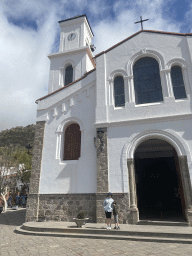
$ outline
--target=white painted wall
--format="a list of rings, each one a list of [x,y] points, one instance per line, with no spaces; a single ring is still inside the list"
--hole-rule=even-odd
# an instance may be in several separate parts
[[[71,51],[63,53],[49,55],[50,61],[51,59],[50,69],[50,73],[49,86],[48,93],[54,92],[55,91],[63,87],[64,86],[65,74],[65,69],[67,65],[71,64],[73,67],[73,81],[74,81],[80,78],[88,71],[89,71],[94,68],[92,63],[90,64],[91,63],[86,64],[86,63],[89,58],[87,55],[87,47],[85,47],[72,52]]]
[[[87,72],[93,69],[94,66],[90,59],[93,55],[90,48],[91,41],[93,37],[90,27],[85,16],[70,20],[60,23],[61,30],[60,37],[60,48],[58,53],[51,54],[48,56],[51,62],[50,65],[50,70],[48,92],[49,94],[63,87],[65,78],[65,70],[68,65],[73,65],[73,81],[74,81],[80,78]],[[68,36],[72,33],[76,34],[74,40],[68,40]]]
[[[60,45],[60,52],[83,47],[91,44],[91,41],[93,37],[93,35],[90,27],[85,16],[84,17],[80,17],[75,19],[67,20],[60,23],[59,23],[61,28]],[[70,33],[74,33],[76,36],[74,40],[70,41],[68,41],[68,37]]]
[[[192,41],[191,37],[150,33],[143,32],[134,37],[115,48],[101,55],[96,58],[96,127],[108,126],[108,153],[109,175],[109,190],[113,192],[128,192],[128,176],[126,158],[127,160],[127,151],[125,154],[125,145],[130,146],[135,137],[141,133],[153,130],[167,131],[171,134],[175,132],[177,139],[188,146],[187,155],[191,178],[192,176],[191,157],[192,147],[191,126],[192,110],[191,102],[192,70],[191,59]],[[134,95],[133,65],[139,58],[148,56],[153,57],[159,62],[160,72],[164,101],[160,103],[144,104],[136,105]],[[170,68],[174,62],[182,66],[184,80],[186,88],[187,99],[179,100],[175,100],[172,89],[172,85],[170,77]],[[121,107],[115,108],[114,103],[114,97],[113,82],[115,75],[119,74],[124,76],[125,92],[125,107]]]
[[[141,33],[106,53],[96,58],[97,72],[96,76],[97,78],[96,90],[97,95],[96,118],[96,123],[117,122],[128,120],[134,120],[157,117],[187,114],[191,114],[191,99],[192,79],[191,75],[192,71],[191,58],[191,41],[184,36],[169,35],[141,32]],[[162,103],[135,105],[134,91],[133,68],[135,61],[142,57],[145,57],[148,56],[156,58],[159,63],[162,87],[164,99]],[[175,100],[171,91],[172,86],[170,76],[171,63],[178,63],[182,66],[187,95],[187,99],[181,100]],[[113,80],[117,74],[122,74],[124,78],[126,103],[124,107],[115,108],[114,101]]]
[[[84,79],[71,86],[65,88],[61,91],[52,95],[38,103],[37,121],[47,120],[45,127],[44,145],[43,149],[42,166],[40,181],[40,194],[67,193],[96,193],[96,151],[94,146],[95,128],[93,124],[95,120],[95,78],[94,80],[95,73],[93,72]],[[67,125],[74,121],[79,123],[82,135],[81,143],[81,156],[79,160],[69,161],[62,161],[64,138],[64,131]]]
[[[38,102],[37,121],[47,120],[45,132],[41,176],[40,181],[40,193],[95,193],[97,180],[96,171],[96,152],[93,143],[93,138],[96,136],[95,131],[95,127],[108,127],[108,152],[109,174],[109,190],[113,192],[128,192],[128,176],[126,160],[129,153],[129,147],[133,144],[134,138],[145,132],[156,131],[160,133],[167,132],[167,137],[172,136],[184,146],[187,157],[191,176],[192,177],[191,162],[192,142],[191,131],[192,123],[191,100],[191,88],[192,82],[191,71],[192,67],[191,62],[191,55],[192,43],[191,38],[187,38],[183,36],[167,35],[142,32],[128,41],[122,44],[110,51],[96,58],[96,70],[80,81]],[[135,105],[132,69],[135,61],[143,56],[150,56],[156,58],[159,63],[164,99],[162,103]],[[59,86],[59,69],[66,64],[67,59],[71,59],[75,66],[75,78],[79,78],[92,67],[84,50],[79,49],[78,51],[68,52],[57,54],[51,57],[51,67],[50,86],[52,82],[52,87],[49,92],[56,90]],[[82,154],[80,159],[76,161],[61,161],[63,138],[63,131],[66,121],[77,120],[80,124],[82,131]],[[171,91],[170,71],[171,65],[176,62],[182,65],[187,95],[187,99],[183,100],[175,100]],[[125,107],[119,108],[114,108],[113,91],[113,80],[116,74],[122,74],[125,82],[126,102]]]
[[[86,72],[88,72],[94,68],[95,68],[93,65],[93,64],[89,56],[87,54],[86,57]]]
[[[143,133],[148,133],[148,140],[151,135],[155,132],[160,134],[165,132],[167,137],[171,142],[172,137],[181,142],[181,143],[185,148],[185,155],[187,155],[188,163],[190,174],[192,180],[192,163],[191,159],[192,147],[192,135],[191,131],[192,121],[192,115],[190,119],[186,118],[176,118],[170,121],[165,119],[154,121],[141,121],[129,122],[122,124],[111,126],[108,127],[108,152],[109,174],[109,190],[113,192],[124,193],[129,191],[128,183],[127,158],[130,158],[129,154],[131,149],[131,145],[133,144],[136,137]],[[159,135],[155,135],[159,138],[165,140],[165,138]],[[180,154],[178,151],[178,155]]]

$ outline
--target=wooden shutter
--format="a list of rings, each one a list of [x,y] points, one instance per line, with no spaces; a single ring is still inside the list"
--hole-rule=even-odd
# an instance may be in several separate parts
[[[64,160],[78,160],[80,156],[81,142],[81,135],[80,126],[77,124],[75,123],[68,126],[65,131],[64,142]]]

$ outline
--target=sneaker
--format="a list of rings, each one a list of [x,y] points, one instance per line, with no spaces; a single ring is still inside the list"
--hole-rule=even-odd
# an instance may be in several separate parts
[[[108,228],[111,229],[111,227]]]
[[[109,228],[110,227],[105,228],[108,230]]]
[[[115,228],[119,230],[120,230],[120,227]]]
[[[115,225],[114,229],[117,229]]]

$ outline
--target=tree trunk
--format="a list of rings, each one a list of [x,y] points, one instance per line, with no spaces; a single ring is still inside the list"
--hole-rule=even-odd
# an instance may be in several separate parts
[[[8,211],[7,210],[7,206],[6,195],[5,194],[1,194],[2,197],[4,202],[4,212]]]

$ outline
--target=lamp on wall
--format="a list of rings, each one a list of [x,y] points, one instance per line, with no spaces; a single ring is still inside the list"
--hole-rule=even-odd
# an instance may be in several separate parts
[[[98,128],[97,131],[97,137],[98,137],[100,141],[100,146],[102,152],[104,148],[104,132],[102,128]]]
[[[91,43],[90,48],[92,52],[94,52],[96,48],[93,43],[92,45]]]

